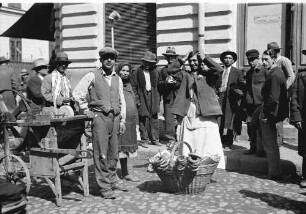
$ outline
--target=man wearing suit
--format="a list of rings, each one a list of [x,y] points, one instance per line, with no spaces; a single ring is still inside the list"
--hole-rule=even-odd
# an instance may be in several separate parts
[[[139,126],[141,138],[141,144],[144,148],[148,148],[148,144],[150,141],[152,145],[161,146],[159,139],[159,127],[158,116],[160,100],[160,96],[157,87],[158,77],[158,73],[156,69],[156,65],[157,59],[155,54],[150,51],[146,51],[142,60],[142,65],[133,73],[131,81],[136,100],[136,104],[138,109],[139,119]]]
[[[245,98],[246,102],[247,120],[247,127],[250,139],[250,149],[245,154],[249,155],[250,154],[255,154],[261,148],[256,148],[256,144],[260,142],[260,134],[259,123],[257,123],[259,114],[258,113],[262,110],[263,99],[261,94],[261,90],[266,79],[268,73],[266,69],[259,63],[259,51],[255,49],[251,49],[246,52],[246,56],[250,67],[246,74],[246,94]]]
[[[34,67],[31,69],[34,70],[36,72],[35,76],[30,77],[27,84],[27,95],[29,99],[37,105],[41,107],[43,107],[44,102],[44,98],[41,92],[41,88],[42,82],[44,78],[48,73],[48,66],[46,62],[43,58],[39,58],[34,61]]]
[[[219,102],[222,110],[223,116],[221,117],[221,121],[219,121],[220,133],[221,138],[224,150],[230,150],[233,144],[234,133],[233,126],[234,119],[236,111],[239,107],[239,102],[243,94],[242,89],[244,85],[244,81],[242,71],[232,66],[232,65],[237,59],[237,53],[230,51],[225,51],[220,55],[220,59],[224,66],[223,72],[221,74],[217,83],[217,93],[219,96]]]

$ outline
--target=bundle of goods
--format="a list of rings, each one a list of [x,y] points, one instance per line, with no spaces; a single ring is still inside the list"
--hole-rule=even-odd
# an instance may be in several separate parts
[[[169,192],[175,193],[194,194],[200,193],[204,192],[205,188],[210,181],[211,177],[216,169],[220,159],[220,157],[216,155],[213,155],[202,157],[192,152],[192,150],[189,144],[185,142],[178,142],[172,149],[171,153],[166,150],[160,152],[153,157],[149,159],[150,164],[152,164],[154,169]],[[184,143],[188,147],[191,153],[187,157],[182,155],[174,156],[176,149]]]

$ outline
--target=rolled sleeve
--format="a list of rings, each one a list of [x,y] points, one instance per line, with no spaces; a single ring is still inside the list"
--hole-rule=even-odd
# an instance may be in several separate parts
[[[88,102],[86,98],[86,96],[88,92],[91,85],[94,84],[95,78],[94,74],[93,72],[89,72],[82,78],[73,91],[72,95],[76,102],[77,101],[79,103],[80,109],[82,109],[84,111],[88,110]]]

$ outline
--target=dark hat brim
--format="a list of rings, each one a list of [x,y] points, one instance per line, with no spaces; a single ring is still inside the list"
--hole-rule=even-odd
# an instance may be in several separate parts
[[[179,54],[169,53],[164,53],[161,55],[168,56],[179,56]]]
[[[69,60],[55,60],[52,62],[56,63],[60,63],[58,62],[69,64],[73,62]]]
[[[149,59],[142,58],[143,61],[151,62],[152,63],[156,63],[158,61],[153,60],[149,60]]]
[[[221,52],[220,59],[222,62],[223,60],[223,58],[227,55],[231,55],[233,58],[234,62],[238,61],[237,60],[237,54],[234,52],[230,51],[226,51],[222,53]]]
[[[306,50],[302,50],[302,54],[306,55]]]
[[[30,70],[33,70],[44,67],[47,68],[48,68],[48,65],[41,65],[34,67]]]

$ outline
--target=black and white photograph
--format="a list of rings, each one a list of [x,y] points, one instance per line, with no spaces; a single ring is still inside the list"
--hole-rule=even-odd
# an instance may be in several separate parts
[[[20,1],[0,0],[0,214],[190,214],[195,213],[214,214],[306,214],[306,3],[302,1],[262,0],[227,1],[201,0],[188,1],[178,0],[88,0]]]

